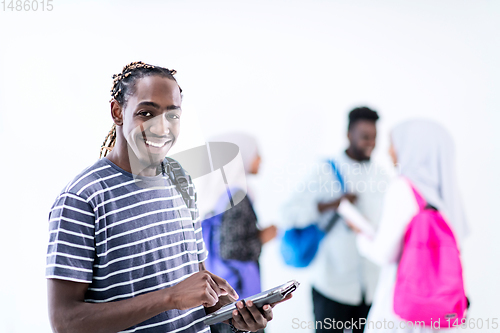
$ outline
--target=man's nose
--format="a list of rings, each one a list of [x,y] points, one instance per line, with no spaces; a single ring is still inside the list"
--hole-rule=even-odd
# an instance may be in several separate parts
[[[149,120],[152,122],[149,131],[153,134],[159,136],[165,136],[169,134],[170,132],[170,124],[166,117],[162,115],[161,115]]]

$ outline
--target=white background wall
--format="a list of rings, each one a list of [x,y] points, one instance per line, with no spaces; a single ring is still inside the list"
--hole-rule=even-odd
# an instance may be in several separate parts
[[[293,181],[298,163],[336,152],[346,145],[345,133],[347,114],[351,107],[366,104],[378,110],[381,116],[376,159],[387,164],[388,133],[392,126],[405,119],[421,116],[438,120],[449,129],[456,141],[459,180],[472,231],[463,251],[467,290],[472,302],[471,318],[500,318],[498,275],[500,271],[498,236],[500,229],[497,216],[500,182],[496,171],[500,152],[498,133],[500,94],[500,1],[387,1],[209,1],[71,1],[53,0],[53,12],[13,12],[0,10],[0,122],[2,191],[1,216],[0,332],[49,332],[44,272],[48,212],[56,196],[65,184],[98,157],[99,148],[111,125],[108,100],[113,75],[130,61],[140,60],[177,69],[179,82],[184,90],[182,134],[177,151],[201,144],[211,135],[228,130],[245,130],[258,136],[264,161],[259,177],[252,182],[257,199],[256,203],[262,224],[281,223],[277,209],[287,195],[275,186],[280,166],[291,166],[285,176]],[[285,268],[278,256],[278,243],[274,241],[264,248],[262,263],[264,288],[295,278],[304,282],[295,299],[275,309],[275,319],[269,326],[269,333],[292,332],[292,318],[312,320],[307,272]]]

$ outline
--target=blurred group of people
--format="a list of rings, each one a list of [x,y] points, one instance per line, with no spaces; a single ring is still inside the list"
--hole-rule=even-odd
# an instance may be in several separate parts
[[[207,172],[209,195],[199,199],[191,177],[176,160],[166,156],[180,134],[182,91],[175,78],[175,70],[136,61],[126,65],[120,73],[113,75],[110,108],[113,124],[101,147],[100,159],[82,171],[60,191],[49,213],[49,235],[46,270],[49,317],[53,330],[59,332],[116,331],[173,332],[241,332],[262,330],[273,317],[273,306],[279,301],[259,307],[254,302],[240,300],[260,291],[259,258],[263,244],[276,237],[277,227],[259,228],[251,193],[246,184],[246,176],[258,173],[261,159],[255,138],[249,135],[234,133],[217,137],[216,141],[229,143],[218,150],[211,144],[202,147],[195,165]],[[405,232],[425,206],[427,222],[440,223],[437,211],[444,216],[449,226],[441,230],[442,237],[450,227],[456,238],[446,250],[448,257],[440,257],[439,237],[433,237],[433,248],[427,259],[435,259],[432,275],[463,289],[462,273],[456,249],[467,234],[467,227],[459,197],[454,169],[454,149],[451,137],[441,125],[425,120],[411,120],[392,129],[390,154],[400,173],[399,177],[391,181],[385,172],[370,159],[376,143],[378,113],[366,107],[355,108],[349,115],[348,147],[326,161],[320,161],[305,181],[319,185],[317,189],[292,193],[283,207],[283,219],[291,229],[312,224],[326,230],[311,265],[315,322],[324,322],[328,319],[340,322],[359,321],[364,318],[379,322],[391,321],[397,330],[399,318],[395,311],[395,300],[407,300],[396,295],[401,277],[401,258],[406,240]],[[236,301],[231,318],[209,329],[204,317]],[[369,237],[352,219],[343,217],[342,208],[347,206],[357,209],[374,231]],[[444,314],[442,319],[463,318],[466,301],[464,292],[457,295],[458,308]],[[432,283],[423,288],[424,301],[431,299]],[[349,329],[357,332],[379,328],[358,326]],[[447,262],[456,261],[442,272],[439,260]],[[418,256],[410,256],[405,267],[417,267],[411,260]],[[455,275],[448,279],[446,275],[452,268]],[[331,329],[317,326],[317,332]],[[339,182],[341,186],[322,186]],[[418,327],[420,331],[434,329]]]
[[[455,237],[459,248],[468,232],[467,225],[457,188],[453,140],[443,126],[430,120],[417,119],[404,122],[391,129],[389,154],[397,170],[397,177],[392,176],[393,172],[386,170],[371,159],[376,143],[378,113],[367,107],[357,107],[350,112],[347,133],[350,146],[325,160],[320,160],[316,168],[312,168],[305,177],[305,184],[316,184],[317,188],[292,193],[281,208],[283,222],[289,227],[305,227],[313,221],[320,227],[330,226],[310,266],[313,302],[315,322],[324,322],[327,318],[342,322],[392,321],[394,325],[390,328],[365,327],[361,324],[348,328],[351,332],[376,331],[433,331],[433,327],[407,328],[402,330],[398,323],[404,320],[394,313],[393,299],[399,260],[403,250],[405,233],[411,220],[419,211],[419,205],[412,189],[419,192],[427,204],[439,211],[445,218]],[[276,226],[259,230],[257,216],[253,208],[251,196],[247,193],[246,198],[233,207],[227,207],[223,214],[220,232],[220,255],[225,260],[258,261],[262,245],[276,236]],[[231,133],[217,138],[217,140],[231,142],[239,146],[246,173],[257,174],[261,158],[254,136],[241,133]],[[337,210],[342,200],[349,200],[370,223],[376,231],[369,237],[340,215]],[[316,326],[316,332],[342,331],[346,328],[326,327]],[[259,277],[248,276],[248,283],[260,286]],[[223,326],[211,328],[216,332],[224,332]],[[330,166],[333,160],[337,170],[332,170]],[[343,186],[329,186],[335,183]]]

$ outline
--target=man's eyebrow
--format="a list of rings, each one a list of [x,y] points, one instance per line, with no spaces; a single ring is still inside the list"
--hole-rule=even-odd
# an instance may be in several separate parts
[[[154,108],[158,109],[162,108],[157,103],[149,101],[143,101],[139,103],[138,102],[137,106],[150,106]],[[172,110],[181,109],[181,107],[176,105],[171,105],[166,107],[167,110]]]
[[[150,106],[156,108],[156,109],[160,109],[160,106],[156,103],[149,101],[143,101],[139,103],[138,102],[137,106]]]

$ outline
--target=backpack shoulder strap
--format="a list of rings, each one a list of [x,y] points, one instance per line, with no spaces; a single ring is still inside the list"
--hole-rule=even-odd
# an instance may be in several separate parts
[[[426,201],[416,188],[409,179],[405,178],[408,183],[412,189],[420,211],[424,210],[427,206],[427,202]]]
[[[176,186],[178,190],[181,194],[188,207],[189,207],[189,202],[191,198],[189,194],[189,183],[188,176],[185,171],[177,161],[169,157],[165,157],[165,158],[162,164],[162,172],[166,173],[171,178],[172,182]]]
[[[344,180],[336,163],[334,159],[329,159],[328,162],[330,165],[332,169],[333,174],[335,175],[339,182],[341,189],[342,193],[345,194],[346,190]],[[323,231],[327,234],[333,227],[340,218],[340,216],[336,210],[333,216],[328,222]]]
[[[336,163],[335,160],[331,159],[329,159],[328,162],[331,166],[334,174],[339,181],[341,188],[342,192],[345,193],[346,193],[345,184],[342,175],[341,175]]]

